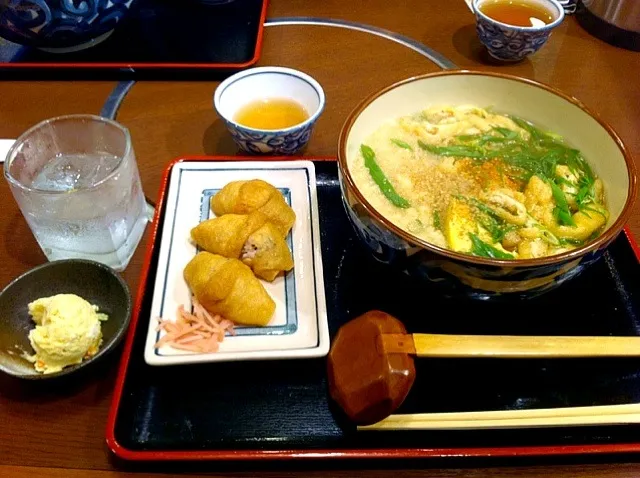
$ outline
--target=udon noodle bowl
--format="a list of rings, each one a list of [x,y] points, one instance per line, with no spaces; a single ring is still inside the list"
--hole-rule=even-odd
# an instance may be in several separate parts
[[[349,169],[358,188],[370,204],[396,226],[430,243],[456,252],[497,259],[527,259],[554,255],[579,247],[602,233],[609,217],[603,185],[581,153],[554,132],[545,131],[524,119],[473,106],[433,107],[384,123],[360,145],[360,152],[349,159]]]

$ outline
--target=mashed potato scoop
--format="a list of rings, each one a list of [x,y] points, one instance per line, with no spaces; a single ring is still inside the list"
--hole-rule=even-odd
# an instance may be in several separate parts
[[[36,354],[29,357],[37,371],[47,374],[57,372],[70,365],[82,363],[83,359],[96,355],[102,342],[101,321],[108,320],[107,315],[98,312],[98,307],[89,303],[84,299],[74,294],[58,294],[53,296],[40,298],[28,304],[29,313],[36,325],[29,333],[29,341]]]

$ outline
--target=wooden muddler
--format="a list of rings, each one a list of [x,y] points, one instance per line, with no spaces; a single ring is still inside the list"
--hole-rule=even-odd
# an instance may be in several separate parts
[[[548,358],[640,356],[640,337],[559,337],[408,334],[402,323],[390,315],[380,311],[370,311],[342,326],[334,338],[328,360],[328,377],[331,396],[341,407],[349,418],[361,425],[376,423],[390,415],[397,409],[407,396],[415,379],[413,356],[424,357]]]

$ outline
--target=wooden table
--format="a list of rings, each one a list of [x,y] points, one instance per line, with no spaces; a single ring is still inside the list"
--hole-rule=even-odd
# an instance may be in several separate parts
[[[634,156],[640,158],[640,54],[613,47],[590,36],[569,16],[539,53],[516,65],[497,65],[489,61],[476,37],[473,17],[461,0],[450,2],[435,0],[345,2],[341,1],[279,0],[270,4],[268,18],[299,16],[340,19],[368,24],[405,35],[425,44],[451,60],[458,67],[512,73],[551,84],[576,97],[595,110],[616,129]],[[104,429],[118,357],[116,353],[86,381],[65,386],[27,383],[0,376],[0,476],[110,477],[115,476],[155,476],[155,472],[202,471],[189,468],[146,467],[151,474],[129,475],[130,466],[112,461],[104,443]],[[421,54],[386,38],[343,28],[304,25],[292,26],[267,26],[260,65],[284,65],[308,72],[324,86],[328,103],[306,152],[307,156],[335,156],[338,133],[347,114],[361,98],[392,82],[421,73],[436,71],[440,68]],[[215,82],[160,82],[137,82],[124,101],[116,119],[131,129],[145,193],[155,199],[164,165],[175,156],[189,154],[236,154],[235,148],[211,106]],[[239,476],[389,476],[418,476],[420,467],[430,467],[429,476],[539,476],[546,473],[560,477],[640,476],[640,464],[633,464],[638,457],[626,455],[599,460],[618,464],[594,464],[594,458],[575,458],[558,463],[534,461],[436,461],[387,464],[367,463],[369,470],[357,471],[357,464],[340,464],[323,471],[297,470],[280,466],[263,472],[231,466],[212,466],[208,469]],[[98,113],[116,82],[111,81],[25,82],[3,82],[0,97],[0,138],[14,138],[36,122],[55,115],[84,112]],[[0,287],[25,270],[45,261],[3,180],[0,184],[1,211],[0,232],[4,238],[0,247]],[[143,258],[143,243],[123,275],[135,291]],[[631,230],[640,238],[640,210],[636,207],[630,222]],[[404,471],[391,471],[392,467],[402,467]]]

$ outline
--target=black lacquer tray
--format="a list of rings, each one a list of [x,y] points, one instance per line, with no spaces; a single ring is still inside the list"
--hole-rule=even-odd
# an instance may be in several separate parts
[[[108,38],[95,46],[76,52],[52,53],[19,45],[0,39],[0,68],[4,74],[18,75],[39,72],[38,78],[42,79],[44,75],[71,75],[78,72],[89,74],[96,71],[128,74],[133,78],[154,73],[195,74],[206,72],[213,74],[226,74],[253,65],[259,59],[268,0],[234,0],[228,3],[216,4],[207,4],[205,0],[136,0],[128,13]]]
[[[133,460],[203,460],[303,458],[387,458],[445,456],[502,456],[640,451],[640,425],[599,426],[521,430],[489,430],[365,432],[346,422],[327,396],[325,359],[222,363],[168,367],[150,367],[144,361],[143,352],[157,257],[161,237],[155,236],[150,246],[137,305],[122,362],[107,431],[107,444],[120,457]],[[520,335],[640,335],[640,267],[631,237],[622,233],[594,266],[556,291],[526,301],[499,304],[441,298],[429,288],[374,261],[355,236],[343,208],[335,161],[315,161],[328,318],[331,335],[345,322],[370,309],[381,309],[403,320],[410,332]],[[418,377],[408,398],[397,413],[505,410],[640,403],[640,362],[636,359],[551,359],[547,360],[463,359],[418,359],[416,363]],[[155,231],[161,230],[163,214],[161,197]],[[207,158],[183,159],[232,160],[256,158]]]

